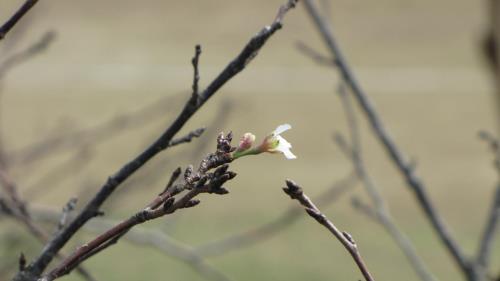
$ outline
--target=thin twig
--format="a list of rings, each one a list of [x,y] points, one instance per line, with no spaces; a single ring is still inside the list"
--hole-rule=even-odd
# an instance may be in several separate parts
[[[210,280],[218,281],[229,280],[224,274],[209,264],[189,246],[160,231],[138,226],[130,230],[122,239],[130,243],[152,247],[152,248],[161,252],[166,255],[179,260],[191,267],[202,276]],[[100,233],[117,225],[117,223],[113,221],[98,218],[86,224],[83,228],[86,232],[96,233]],[[35,206],[33,210],[34,217],[39,220],[50,222],[57,222],[58,218],[58,213],[46,207],[40,206]]]
[[[335,59],[342,78],[351,90],[352,93],[365,114],[374,133],[382,144],[394,164],[398,169],[415,195],[416,199],[426,215],[441,241],[465,276],[475,281],[474,271],[469,260],[465,255],[461,247],[452,236],[448,227],[431,202],[426,190],[425,186],[422,182],[415,174],[411,167],[384,127],[368,96],[361,87],[342,53],[340,48],[337,43],[329,25],[319,12],[312,0],[303,0],[307,12],[311,17],[332,55]]]
[[[270,238],[283,231],[290,226],[301,217],[302,212],[296,205],[291,206],[275,219],[260,226],[211,242],[198,246],[195,250],[200,256],[207,257],[220,256],[229,252],[256,244]],[[333,203],[348,191],[352,189],[357,182],[357,178],[352,174],[350,174],[334,184],[329,188],[317,196],[315,202],[321,207],[325,207]]]
[[[8,58],[0,62],[0,80],[2,80],[9,71],[13,68],[17,66],[39,54],[47,49],[54,40],[56,36],[56,31],[49,31],[41,36],[41,38],[32,45],[25,49],[8,57]]]
[[[41,280],[54,280],[68,273],[76,266],[87,259],[111,245],[116,243],[123,235],[136,225],[173,213],[178,209],[189,208],[198,204],[199,200],[193,199],[199,194],[204,193],[227,194],[228,192],[222,185],[236,176],[236,172],[228,171],[228,165],[232,160],[231,153],[234,149],[230,144],[232,137],[230,132],[226,137],[221,133],[217,139],[217,151],[209,155],[202,160],[196,173],[192,169],[188,167],[184,175],[184,182],[178,185],[173,186],[165,192],[161,193],[157,196],[143,209],[128,219],[114,226],[91,241],[81,246],[67,258],[58,265],[46,276]],[[189,191],[178,198],[174,196],[185,190]],[[212,173],[208,173],[211,169],[217,169]]]
[[[330,67],[335,65],[335,60],[320,53],[305,43],[301,41],[298,41],[295,45],[298,51],[301,52],[304,56],[308,57],[319,65]]]
[[[126,164],[110,177],[104,184],[99,191],[83,209],[77,217],[56,237],[49,242],[40,255],[28,266],[26,271],[17,275],[15,280],[32,280],[37,277],[44,271],[51,261],[53,257],[80,228],[89,220],[97,215],[101,206],[116,189],[117,187],[146,163],[160,152],[166,149],[174,136],[184,125],[198,110],[207,101],[228,81],[244,69],[257,54],[271,36],[282,27],[282,19],[285,13],[296,1],[289,0],[285,5],[281,7],[276,18],[270,25],[265,27],[250,39],[238,56],[227,65],[225,69],[221,72],[199,96],[197,103],[194,103],[192,96],[176,119],[156,141],[139,155]]]
[[[329,230],[346,249],[352,257],[366,281],[372,281],[374,280],[370,273],[359,252],[357,245],[351,235],[346,232],[342,232],[329,220],[321,212],[303,191],[301,187],[291,180],[286,180],[287,187],[283,188],[284,192],[292,199],[297,200],[305,209],[307,213],[319,223]]]
[[[0,40],[4,39],[7,34],[16,24],[38,1],[39,0],[26,0],[22,6],[14,13],[14,15],[1,26],[0,27]]]

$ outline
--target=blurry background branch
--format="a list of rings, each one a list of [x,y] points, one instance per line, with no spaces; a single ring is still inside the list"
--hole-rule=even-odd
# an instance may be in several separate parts
[[[330,25],[321,14],[313,0],[304,0],[303,2],[307,12],[315,25],[330,53],[334,57],[337,69],[340,73],[342,79],[347,86],[365,115],[375,135],[381,143],[390,158],[403,177],[414,194],[416,199],[433,228],[460,270],[461,270],[468,280],[479,280],[474,265],[465,255],[462,248],[451,235],[449,228],[439,214],[428,196],[425,185],[415,174],[412,166],[405,158],[388,133],[368,96],[361,87],[345,58],[332,32]]]
[[[350,146],[341,134],[337,133],[335,139],[340,149],[352,163],[353,167],[357,174],[371,200],[373,207],[365,206],[359,199],[355,200],[353,206],[369,215],[369,217],[381,224],[405,255],[414,270],[421,280],[428,281],[437,280],[430,271],[425,263],[419,256],[410,239],[400,229],[395,222],[383,197],[376,183],[368,171],[362,151],[361,142],[361,136],[358,123],[351,100],[342,84],[338,91],[346,117],[348,127],[350,135]]]

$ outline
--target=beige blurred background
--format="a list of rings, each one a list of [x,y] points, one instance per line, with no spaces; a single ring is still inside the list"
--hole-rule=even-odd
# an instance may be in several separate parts
[[[249,38],[272,20],[281,1],[214,0],[210,1],[79,1],[51,0],[40,2],[0,45],[1,58],[30,45],[50,29],[58,33],[56,40],[44,53],[12,70],[2,81],[1,128],[6,150],[13,153],[50,136],[96,126],[120,114],[133,112],[167,96],[176,96],[164,113],[98,142],[67,149],[43,160],[11,167],[22,194],[28,197],[38,181],[77,153],[83,153],[69,176],[46,187],[38,185],[31,203],[61,208],[71,196],[78,196],[80,207],[108,176],[141,151],[170,123],[188,97],[192,81],[191,59],[196,43],[203,47],[200,66],[202,88],[239,52]],[[387,127],[406,154],[416,160],[418,173],[427,184],[433,201],[468,254],[475,252],[496,181],[491,152],[476,136],[482,128],[493,132],[496,127],[493,86],[479,46],[488,24],[486,1],[384,0],[380,1],[332,0],[326,12],[331,19],[340,44],[364,87],[375,103]],[[317,194],[348,174],[352,167],[332,141],[333,131],[347,132],[341,105],[335,91],[339,79],[334,71],[317,65],[297,51],[295,42],[302,41],[326,54],[324,47],[301,5],[286,16],[284,28],[271,39],[250,66],[220,90],[186,126],[183,132],[205,125],[208,129],[204,137],[161,154],[145,167],[161,174],[146,184],[130,185],[103,207],[110,219],[120,220],[127,217],[143,205],[163,187],[173,169],[198,161],[215,146],[214,132],[231,130],[238,136],[248,131],[262,137],[280,124],[290,123],[294,128],[284,135],[293,145],[297,160],[289,161],[278,155],[243,158],[231,166],[240,175],[229,184],[231,194],[222,197],[203,196],[201,205],[144,226],[161,229],[182,242],[195,246],[257,226],[275,218],[292,203],[281,191],[285,178],[295,179],[311,195]],[[270,240],[207,261],[235,280],[357,280],[360,276],[345,250],[325,231],[304,215],[300,221]],[[415,202],[412,194],[385,155],[362,119],[364,148],[371,172],[378,182],[396,220],[415,245],[433,273],[442,280],[459,280],[460,276]],[[365,199],[363,189],[359,186],[324,211],[339,227],[353,234],[376,280],[418,280],[403,255],[381,227],[352,208],[349,199],[355,194]],[[85,263],[98,280],[204,280],[187,266],[150,248],[137,246],[124,241]],[[20,250],[31,259],[41,247],[12,221],[3,218],[0,222],[0,263],[14,265]],[[0,18],[5,20],[22,1],[2,0]],[[67,252],[96,234],[83,233],[65,248]],[[228,115],[224,122],[211,123],[220,113],[222,107]],[[493,264],[500,264],[500,243],[496,243]],[[62,280],[79,280],[73,274]]]

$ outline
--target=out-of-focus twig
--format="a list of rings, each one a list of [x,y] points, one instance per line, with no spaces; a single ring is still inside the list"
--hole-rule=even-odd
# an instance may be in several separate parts
[[[2,212],[13,218],[17,221],[22,223],[35,238],[42,243],[46,243],[49,239],[48,234],[39,226],[34,222],[29,211],[25,203],[18,193],[17,187],[14,181],[10,177],[4,169],[0,169],[0,184],[9,198],[9,200],[1,198],[0,207],[0,213]],[[91,274],[83,267],[79,266],[76,271],[86,280],[91,281],[95,281]],[[63,254],[59,253],[55,256],[60,259],[64,258]]]
[[[291,180],[286,180],[287,187],[283,188],[284,192],[292,199],[297,200],[305,209],[307,213],[319,223],[329,230],[346,249],[352,257],[366,281],[372,281],[374,280],[359,252],[358,247],[351,235],[349,233],[341,231],[323,214],[321,212],[303,191],[301,187]]]
[[[82,149],[76,151],[75,154],[61,163],[59,163],[42,175],[31,184],[26,187],[23,191],[25,200],[30,201],[39,198],[41,194],[49,194],[59,183],[68,178],[74,177],[77,172],[84,170],[84,168],[92,163],[91,158],[92,154],[88,147],[82,147]]]
[[[12,55],[5,59],[0,62],[0,80],[2,80],[9,71],[13,68],[17,66],[39,54],[47,49],[54,40],[56,36],[56,31],[48,31],[37,41],[26,49]]]
[[[303,54],[304,56],[308,57],[315,62],[320,65],[330,67],[335,65],[335,61],[332,59],[320,53],[305,43],[301,41],[297,41],[296,46],[297,50]]]
[[[64,228],[62,232],[48,243],[39,256],[28,266],[26,270],[18,273],[15,279],[16,281],[27,280],[34,280],[40,276],[52,260],[52,258],[85,223],[92,218],[98,215],[100,207],[117,188],[122,183],[139,169],[147,162],[159,153],[167,148],[169,143],[191,117],[226,83],[245,68],[257,54],[271,36],[282,27],[282,21],[285,14],[291,7],[295,6],[297,1],[290,0],[281,6],[275,19],[271,24],[265,27],[250,39],[238,56],[231,61],[225,68],[209,85],[206,89],[196,96],[192,95],[176,119],[161,135],[157,140],[153,142],[150,146],[108,178],[99,191],[68,226]]]
[[[22,6],[1,26],[0,27],[0,41],[5,38],[6,35],[27,12],[39,1],[37,0],[26,0]]]
[[[180,95],[175,95],[161,98],[135,111],[121,114],[97,125],[86,128],[79,129],[70,133],[65,132],[59,135],[51,136],[19,149],[10,153],[8,156],[9,163],[16,165],[32,164],[42,159],[47,156],[63,150],[73,150],[78,146],[87,146],[91,144],[106,140],[117,135],[119,133],[135,127],[139,127],[159,116],[163,116],[167,112],[175,108]]]
[[[321,15],[313,0],[304,0],[303,2],[307,12],[310,16],[331,54],[335,59],[338,70],[343,80],[349,88],[366,117],[374,133],[385,149],[390,158],[405,180],[413,192],[417,201],[443,244],[452,257],[458,267],[466,277],[472,280],[476,280],[474,268],[460,246],[451,234],[449,228],[439,214],[428,196],[425,185],[416,175],[411,165],[405,158],[400,150],[393,141],[380,118],[368,96],[361,87],[345,58],[333,34],[329,24]]]
[[[362,152],[361,136],[357,119],[353,106],[344,86],[341,84],[338,91],[345,114],[350,134],[350,147],[341,134],[336,133],[335,138],[338,145],[351,162],[357,175],[362,182],[373,204],[373,209],[363,204],[358,200],[352,205],[364,211],[364,213],[372,213],[370,217],[382,225],[405,255],[418,276],[425,281],[431,281],[436,280],[432,273],[428,269],[424,262],[418,255],[413,245],[408,237],[399,228],[395,222],[383,197],[380,193],[379,189],[375,181],[368,172]]]
[[[263,225],[211,242],[196,247],[196,252],[203,257],[208,257],[219,256],[235,250],[250,246],[262,241],[270,238],[283,231],[290,226],[296,221],[301,218],[302,210],[293,204],[277,218]],[[336,201],[339,198],[354,187],[357,182],[357,177],[350,173],[348,176],[335,183],[329,188],[316,197],[315,203],[316,201],[319,207],[325,207]]]
[[[41,39],[37,41],[26,49],[12,55],[0,62],[0,81],[1,83],[8,72],[17,66],[39,54],[48,48],[49,45],[51,44],[55,37],[55,31],[49,31],[44,34]],[[3,120],[3,116],[0,115],[0,167],[6,168],[8,163],[6,152],[4,146],[3,131],[2,133],[3,125],[1,123]],[[0,108],[1,106],[1,102],[3,99],[2,90],[0,87]],[[4,112],[1,108],[0,112]]]

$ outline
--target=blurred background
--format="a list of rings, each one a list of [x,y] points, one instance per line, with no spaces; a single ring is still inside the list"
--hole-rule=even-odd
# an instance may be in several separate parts
[[[173,119],[189,97],[192,80],[191,60],[195,44],[201,44],[203,51],[200,61],[200,87],[204,88],[241,49],[250,37],[272,21],[282,0],[246,1],[242,0],[182,1],[73,1],[40,1],[0,45],[0,61],[36,43],[49,30],[56,34],[50,45],[39,54],[10,70],[0,78],[0,127],[2,146],[8,157],[9,170],[23,197],[32,207],[43,206],[58,210],[72,197],[78,197],[80,208],[109,176],[153,141]],[[496,131],[494,86],[480,46],[489,25],[487,1],[384,0],[380,1],[332,0],[321,9],[331,20],[339,42],[390,132],[403,151],[415,161],[418,175],[422,177],[435,204],[468,255],[475,253],[497,180],[492,164],[493,155],[477,135],[479,130]],[[287,15],[283,28],[269,41],[249,67],[223,87],[188,123],[179,136],[199,127],[206,126],[207,130],[201,138],[161,153],[128,180],[103,207],[107,219],[118,221],[136,212],[163,188],[175,168],[195,164],[215,148],[215,137],[218,132],[232,130],[237,138],[245,132],[251,132],[262,138],[279,124],[290,123],[294,128],[284,135],[292,144],[298,159],[290,161],[278,154],[244,158],[230,165],[239,176],[228,184],[231,193],[225,196],[201,196],[201,205],[141,226],[157,230],[193,248],[258,226],[276,219],[293,204],[281,191],[286,178],[294,179],[313,197],[351,173],[352,166],[333,141],[333,132],[348,133],[341,103],[336,91],[340,79],[333,69],[317,65],[296,49],[297,42],[303,42],[324,54],[328,54],[303,8],[299,6]],[[355,280],[360,277],[350,257],[333,237],[304,214],[297,222],[261,242],[214,257],[207,257],[207,262],[235,281],[256,280]],[[369,171],[376,180],[396,222],[411,240],[430,270],[441,280],[460,280],[461,276],[424,217],[411,192],[368,128],[364,118],[360,118],[364,153]],[[369,202],[361,185],[357,185],[323,210],[340,228],[353,234],[375,278],[379,280],[419,280],[401,252],[381,226],[350,206],[353,195]],[[153,248],[124,240],[84,264],[98,280],[206,280],[184,263]],[[41,246],[16,221],[0,217],[0,277],[7,281],[17,269],[17,257],[22,250],[29,260],[40,252]],[[63,249],[66,253],[97,234],[94,230],[84,230]],[[5,21],[22,1],[2,0],[0,18]],[[500,242],[493,249],[493,264],[500,264]],[[40,153],[40,144],[65,140]],[[81,280],[78,275],[72,274],[62,280]]]

